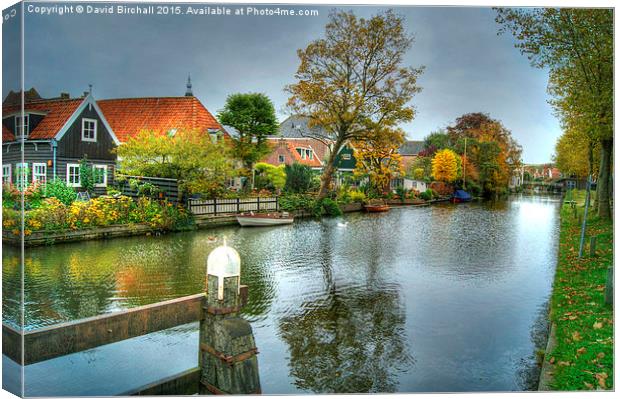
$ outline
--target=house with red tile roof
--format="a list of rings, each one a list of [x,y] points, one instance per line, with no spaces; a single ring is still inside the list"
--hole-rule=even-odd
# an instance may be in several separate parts
[[[274,165],[281,165],[279,164],[291,165],[294,163],[298,163],[309,166],[313,169],[319,170],[323,167],[323,162],[314,148],[312,144],[317,144],[310,141],[313,139],[301,138],[296,139],[286,138],[269,138],[268,142],[272,149],[271,153],[266,156],[262,161]]]
[[[113,179],[116,157],[112,150],[117,146],[145,130],[161,133],[173,133],[180,130],[196,130],[211,135],[214,141],[230,137],[214,117],[192,93],[190,80],[188,78],[187,91],[183,97],[153,97],[96,100],[87,91],[83,97],[72,99],[65,93],[54,99],[42,99],[34,88],[24,93],[25,102],[24,115],[21,114],[21,94],[11,92],[3,102],[3,129],[2,134],[3,156],[3,183],[13,183],[23,186],[35,181],[43,182],[56,177],[64,180],[71,186],[80,187],[79,162],[85,156],[98,172],[95,190],[103,193]],[[24,148],[24,161],[20,160],[22,144]]]
[[[8,96],[3,103],[2,126],[2,176],[3,184],[12,183],[22,188],[33,182],[44,183],[53,178],[59,178],[66,181],[69,186],[80,187],[79,163],[85,156],[95,170],[95,191],[105,192],[105,187],[112,182],[116,156],[112,151],[120,142],[91,94],[87,92],[84,97],[71,99],[66,93],[55,99],[43,99],[31,88],[22,109],[20,102],[14,99],[21,99],[21,95],[14,94]]]
[[[182,97],[157,97],[113,99],[98,100],[97,103],[120,141],[124,142],[145,130],[160,133],[168,133],[180,130],[195,130],[214,135],[227,135],[215,118],[195,96],[184,96]]]

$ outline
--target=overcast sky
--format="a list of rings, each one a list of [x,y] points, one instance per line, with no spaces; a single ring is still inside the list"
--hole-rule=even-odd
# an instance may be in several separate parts
[[[259,16],[131,15],[95,15],[91,14],[39,15],[25,11],[25,88],[35,87],[43,97],[53,97],[64,91],[78,97],[92,83],[95,98],[110,98],[184,95],[187,76],[191,72],[194,93],[214,115],[223,107],[227,95],[238,92],[264,92],[274,101],[280,121],[286,117],[284,106],[287,99],[283,86],[293,82],[298,62],[296,51],[322,35],[330,7],[308,6],[302,8],[318,10],[319,15],[312,17]],[[562,131],[547,101],[547,72],[530,66],[528,60],[515,49],[512,37],[507,35],[498,36],[494,10],[486,8],[396,7],[395,11],[404,16],[406,29],[415,36],[415,42],[405,59],[406,65],[427,67],[419,82],[423,91],[412,99],[417,111],[416,120],[403,126],[409,139],[421,139],[431,132],[450,124],[460,115],[471,112],[484,112],[501,121],[523,147],[523,158],[526,163],[550,162],[555,143]],[[3,98],[11,89],[19,90],[15,64],[16,43],[7,43],[6,38],[18,29],[18,23],[3,23],[4,40],[3,63]],[[384,8],[366,7],[344,7],[361,16],[369,16]]]

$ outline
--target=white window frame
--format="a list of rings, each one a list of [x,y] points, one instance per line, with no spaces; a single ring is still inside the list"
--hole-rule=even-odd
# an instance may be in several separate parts
[[[66,178],[67,186],[72,187],[81,187],[80,166],[78,163],[68,163],[67,165],[66,174]],[[70,176],[71,176],[70,172],[72,168],[77,168],[77,172],[78,182],[73,184],[70,180]]]
[[[351,160],[351,154],[347,153],[343,153],[342,155],[342,159],[345,160]]]
[[[103,177],[103,183],[95,184],[94,183],[94,187],[107,187],[107,176],[108,170],[107,165],[103,164],[96,164],[92,166],[93,170],[98,169],[102,169],[104,170]]]
[[[2,184],[11,184],[13,179],[12,178],[12,165],[10,164],[3,164],[2,167]],[[8,169],[8,174],[7,172]],[[7,180],[8,177],[8,182]]]
[[[15,183],[18,188],[18,189],[23,190],[28,186],[28,173],[23,173],[19,173],[20,168],[25,168],[27,172],[28,164],[29,163],[16,163],[15,166],[15,171],[18,172],[17,177],[16,175]],[[23,182],[22,180],[21,178],[23,178]]]
[[[47,164],[45,163],[33,163],[32,166],[32,182],[41,182],[45,185],[47,182]],[[42,167],[43,169],[43,173],[37,173],[37,167]],[[43,179],[40,178],[43,177]]]
[[[97,140],[97,132],[98,124],[96,119],[86,118],[82,118],[82,122],[81,137],[82,141],[92,142],[96,142]],[[92,132],[94,137],[93,138],[87,137],[85,137],[85,132],[87,131],[86,126],[87,123],[93,123],[93,127]],[[88,129],[89,133],[92,129]]]
[[[308,159],[313,160],[313,151],[310,147],[310,149],[306,149],[307,154],[307,158],[310,158]]]
[[[285,155],[279,154],[278,157],[278,162],[281,164],[286,162],[286,158]]]
[[[23,114],[25,115],[18,114],[20,115],[15,115],[15,136],[19,139],[23,138],[27,138],[29,134],[29,114]]]

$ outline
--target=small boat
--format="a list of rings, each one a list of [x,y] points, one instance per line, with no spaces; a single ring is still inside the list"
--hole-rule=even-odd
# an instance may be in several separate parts
[[[368,212],[384,212],[389,211],[390,207],[389,205],[384,202],[380,201],[373,201],[368,204],[364,205],[365,210]]]
[[[451,202],[454,203],[459,203],[468,202],[472,200],[472,196],[470,194],[463,190],[456,190],[451,198]]]
[[[294,220],[294,216],[289,214],[288,212],[260,213],[255,213],[252,212],[248,213],[243,213],[236,216],[238,223],[242,226],[270,226],[286,224],[291,224]]]

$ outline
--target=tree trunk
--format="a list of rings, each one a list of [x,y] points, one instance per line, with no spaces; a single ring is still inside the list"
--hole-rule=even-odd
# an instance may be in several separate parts
[[[334,145],[324,169],[321,178],[321,183],[318,196],[319,201],[327,196],[331,182],[333,174],[335,170],[334,162],[342,146],[342,142],[337,141]]]
[[[598,180],[597,183],[597,189],[598,215],[601,219],[611,219],[610,197],[609,193],[611,164],[611,154],[613,147],[613,139],[605,139],[601,141],[601,156]]]

